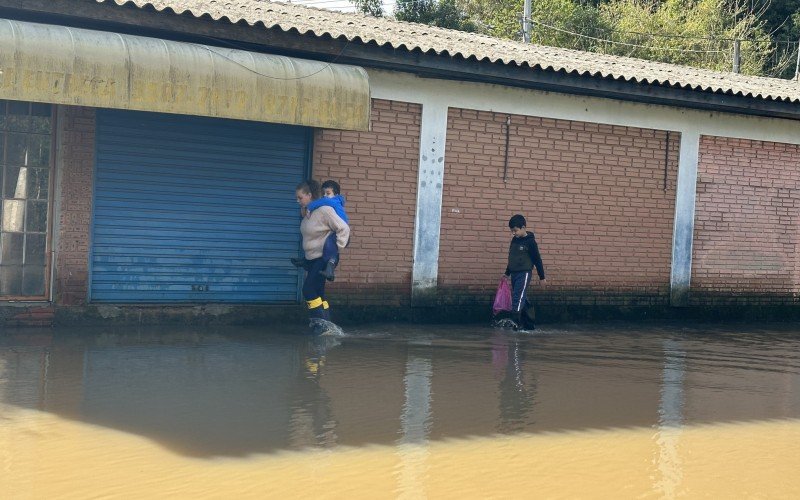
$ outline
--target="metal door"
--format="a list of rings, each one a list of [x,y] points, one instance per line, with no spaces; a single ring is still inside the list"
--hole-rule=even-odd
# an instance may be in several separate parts
[[[265,303],[296,301],[298,294],[298,272],[288,259],[298,253],[300,217],[293,189],[308,169],[310,128],[187,116],[108,110],[97,110],[97,141],[91,257],[91,300],[97,302],[136,303],[192,302]]]

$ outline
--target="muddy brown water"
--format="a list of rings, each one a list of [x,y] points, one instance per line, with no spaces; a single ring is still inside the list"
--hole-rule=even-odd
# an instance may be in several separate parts
[[[0,333],[0,498],[20,498],[451,498],[455,497],[594,498],[758,497],[798,498],[800,489],[800,325],[708,325],[606,324],[549,326],[523,336],[480,326],[373,325],[348,328],[344,337],[324,338],[306,336],[301,328],[188,328],[6,329]]]

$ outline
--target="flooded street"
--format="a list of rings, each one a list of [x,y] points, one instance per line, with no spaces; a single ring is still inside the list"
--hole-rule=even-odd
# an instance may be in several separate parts
[[[6,330],[0,334],[0,497],[15,499],[62,498],[343,498],[563,497],[602,498],[747,497],[798,498],[800,487],[800,326],[675,326],[608,324],[547,327],[522,336],[478,326],[377,325],[353,327],[342,338],[313,338],[297,329],[118,327],[104,329]]]

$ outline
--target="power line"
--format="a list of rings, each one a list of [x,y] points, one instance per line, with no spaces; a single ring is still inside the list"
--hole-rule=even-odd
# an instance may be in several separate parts
[[[329,10],[352,11],[357,11],[356,6],[348,0],[294,0],[289,3],[311,7],[315,7]],[[385,0],[381,2],[381,6],[393,11],[396,5],[396,0]],[[329,5],[331,4],[338,4],[336,5]]]
[[[232,58],[224,54],[214,50],[209,46],[202,44],[192,44],[203,49],[214,55],[218,56],[236,65],[241,67],[249,72],[265,78],[282,81],[294,81],[312,77],[328,69],[332,64],[336,63],[343,54],[350,44],[349,38],[338,54],[330,61],[324,64],[322,68],[307,75],[289,78],[277,77],[259,72]],[[237,44],[224,40],[213,37],[206,36],[206,38],[227,44],[237,49],[242,50]]]
[[[589,40],[602,44],[592,49],[586,48],[582,50],[609,51],[609,45],[613,46],[628,47],[625,51],[617,50],[621,55],[636,56],[636,50],[640,49],[652,52],[705,55],[704,64],[712,63],[717,65],[719,61],[711,56],[721,54],[730,54],[733,44],[756,44],[760,46],[759,52],[773,61],[764,63],[763,74],[776,74],[785,71],[786,63],[785,59],[800,50],[800,42],[792,40],[742,40],[726,37],[698,36],[664,33],[650,33],[634,31],[623,31],[607,29],[597,36],[588,35],[561,28],[532,19],[528,16],[521,16],[521,19],[544,28],[569,35],[581,39]],[[349,12],[358,12],[357,7],[349,0],[285,0],[290,3],[330,10]],[[696,47],[706,45],[706,49],[698,48],[666,47],[654,45],[643,45],[641,37],[682,40],[692,42]],[[397,0],[382,0],[380,4],[390,17],[397,7]],[[410,6],[427,4],[432,0],[406,0],[403,4]],[[616,37],[627,37],[627,41],[620,40]],[[307,78],[314,74],[298,78]],[[275,78],[268,75],[261,75],[270,78]],[[336,56],[334,62],[340,57]]]
[[[559,32],[582,38],[604,43],[616,44],[633,48],[639,48],[651,50],[660,50],[670,52],[693,53],[727,53],[727,51],[717,50],[703,50],[663,47],[655,47],[605,39],[577,33],[542,23],[536,20],[531,19],[530,22],[544,27]]]

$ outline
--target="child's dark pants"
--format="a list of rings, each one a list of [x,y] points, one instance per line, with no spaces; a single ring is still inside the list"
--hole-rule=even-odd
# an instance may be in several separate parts
[[[512,288],[512,314],[519,324],[520,328],[533,328],[533,321],[527,312],[531,305],[527,298],[527,291],[531,281],[532,275],[531,271],[525,272],[512,272],[510,276]]]
[[[334,263],[334,265],[338,265],[339,258],[339,254],[337,242],[337,237],[336,233],[333,233],[327,237],[324,245],[323,250],[322,260],[326,263],[332,260]]]

